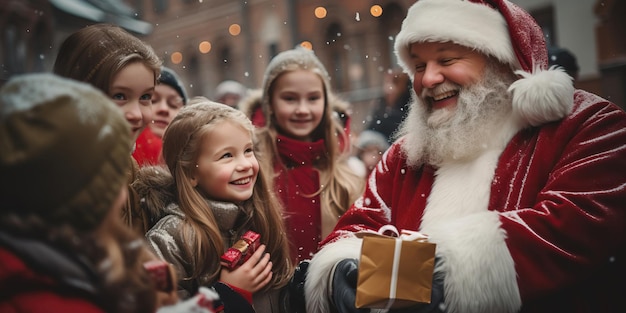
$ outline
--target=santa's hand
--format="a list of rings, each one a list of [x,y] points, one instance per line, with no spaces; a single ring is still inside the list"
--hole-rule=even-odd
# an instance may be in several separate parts
[[[220,281],[252,293],[254,293],[261,289],[271,281],[272,275],[272,264],[269,253],[264,253],[266,246],[261,244],[257,250],[247,261],[237,268],[231,271],[223,267],[220,276]]]
[[[288,285],[290,306],[291,313],[297,313],[306,312],[306,308],[304,287],[308,270],[309,260],[301,261],[296,268]]]
[[[356,259],[345,259],[338,262],[333,272],[333,276],[331,277],[332,285],[332,299],[336,308],[338,313],[352,313],[369,312],[369,309],[357,309],[355,306],[356,288],[358,273],[358,264]]]

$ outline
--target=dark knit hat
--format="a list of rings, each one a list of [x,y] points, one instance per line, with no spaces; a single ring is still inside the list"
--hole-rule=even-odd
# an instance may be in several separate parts
[[[186,90],[179,76],[171,69],[164,66],[161,69],[161,73],[158,82],[169,86],[175,89],[183,100],[183,104],[187,104],[188,98]]]
[[[2,216],[10,213],[25,217],[36,216],[47,222],[58,225],[67,224],[81,231],[89,231],[98,226],[109,211],[126,181],[126,174],[130,164],[131,137],[129,126],[119,109],[101,92],[90,85],[49,74],[28,74],[12,78],[0,90],[0,195]]]
[[[554,65],[562,67],[569,75],[573,77],[575,75],[579,72],[579,67],[575,55],[568,50],[564,48],[554,46],[550,46],[548,49],[548,58],[549,66],[554,66]]]

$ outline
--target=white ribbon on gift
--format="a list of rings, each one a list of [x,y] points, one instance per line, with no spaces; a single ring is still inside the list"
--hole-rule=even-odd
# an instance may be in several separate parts
[[[428,236],[416,231],[407,230],[403,229],[400,233],[394,225],[383,225],[376,233],[386,237],[385,232],[391,232],[395,238],[395,246],[390,285],[389,292],[389,300],[386,306],[385,310],[389,310],[395,301],[397,290],[397,282],[402,244],[402,241],[416,241],[428,239]]]

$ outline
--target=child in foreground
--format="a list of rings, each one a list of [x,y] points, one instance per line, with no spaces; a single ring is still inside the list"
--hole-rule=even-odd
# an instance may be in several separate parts
[[[177,299],[175,291],[158,292],[143,264],[154,257],[142,236],[129,230],[119,218],[127,196],[126,172],[130,167],[130,153],[132,145],[130,130],[120,111],[103,93],[87,84],[49,74],[27,74],[13,77],[0,90],[0,197],[3,203],[0,211],[0,312],[86,312],[153,313],[159,306],[176,303]]]
[[[160,217],[153,228],[147,232],[146,237],[157,255],[173,264],[179,274],[179,295],[184,298],[194,295],[200,286],[211,287],[219,293],[226,312],[288,312],[284,291],[293,270],[278,199],[274,197],[271,181],[260,171],[253,144],[253,126],[242,111],[199,97],[194,99],[178,113],[165,132],[163,144],[163,155],[167,168],[158,166],[144,167],[140,170],[138,180],[133,184],[154,216]],[[232,271],[220,265],[220,256],[248,230],[260,234],[261,245],[248,260]]]

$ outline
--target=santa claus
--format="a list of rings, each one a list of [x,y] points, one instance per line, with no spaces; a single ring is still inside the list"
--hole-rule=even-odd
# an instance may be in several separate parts
[[[361,312],[354,307],[356,277],[361,241],[354,233],[364,230],[376,230],[387,224],[424,233],[437,245],[432,304],[421,311],[474,312],[626,312],[623,294],[626,242],[626,113],[605,99],[573,87],[572,79],[560,68],[547,68],[547,51],[541,29],[528,13],[507,0],[420,0],[410,8],[394,44],[400,64],[412,79],[414,100],[397,140],[385,154],[369,177],[365,193],[339,221],[335,229],[321,244],[321,248],[310,261],[305,286],[307,312]]]

